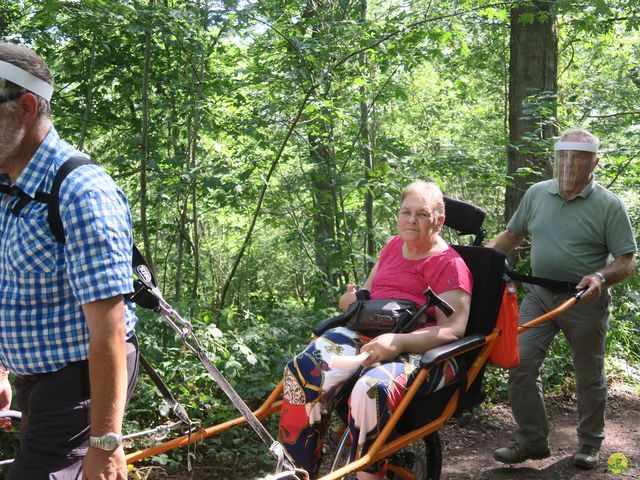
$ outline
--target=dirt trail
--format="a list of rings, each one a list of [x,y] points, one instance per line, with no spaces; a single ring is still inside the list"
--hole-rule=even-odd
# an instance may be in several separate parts
[[[586,471],[573,466],[571,457],[577,448],[576,430],[577,416],[577,405],[573,399],[558,396],[548,397],[546,402],[551,426],[550,444],[552,456],[543,460],[531,460],[515,466],[507,466],[492,459],[493,450],[509,444],[515,436],[515,423],[508,404],[500,404],[467,419],[458,419],[446,426],[442,433],[442,439],[444,444],[442,480],[571,480],[640,479],[640,396],[620,386],[610,387],[606,424],[606,438],[601,449],[601,466],[593,471]],[[628,459],[629,467],[626,472],[614,474],[607,470],[607,458],[614,453],[622,453]]]
[[[495,449],[510,443],[515,436],[515,423],[508,404],[501,403],[469,416],[453,420],[441,432],[443,444],[443,470],[441,480],[619,480],[640,479],[640,394],[623,385],[615,385],[609,388],[606,428],[606,438],[601,450],[601,467],[588,471],[573,467],[572,456],[577,447],[575,428],[577,423],[577,408],[575,400],[564,396],[547,396],[547,407],[552,431],[550,440],[552,456],[544,460],[528,461],[516,466],[507,466],[494,460],[492,454]],[[217,462],[212,458],[210,463],[201,460],[190,474],[185,469],[141,468],[138,472],[140,478],[148,480],[246,480],[256,478],[257,459],[237,459],[232,466]],[[629,468],[625,473],[612,474],[607,470],[607,458],[614,453],[623,453],[628,460]]]

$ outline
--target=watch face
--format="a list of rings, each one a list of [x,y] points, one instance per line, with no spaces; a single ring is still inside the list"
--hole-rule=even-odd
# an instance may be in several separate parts
[[[122,436],[112,432],[110,432],[100,437],[90,437],[90,445],[93,447],[99,448],[103,450],[111,451],[117,448],[122,442]]]
[[[107,434],[101,438],[104,450],[113,450],[118,447],[120,443],[119,438],[114,434]]]

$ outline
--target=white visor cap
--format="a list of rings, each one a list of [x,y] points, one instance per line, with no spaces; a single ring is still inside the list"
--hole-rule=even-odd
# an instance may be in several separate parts
[[[598,151],[598,146],[591,142],[566,142],[560,141],[555,144],[554,151],[565,151],[569,150],[578,151],[584,151],[588,152],[597,153]]]
[[[28,72],[10,63],[0,60],[0,77],[13,83],[41,97],[47,101],[50,101],[53,93],[53,86]]]

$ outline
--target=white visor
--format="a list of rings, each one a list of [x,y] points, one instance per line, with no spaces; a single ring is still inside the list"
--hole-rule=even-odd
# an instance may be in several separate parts
[[[599,147],[593,143],[581,142],[556,142],[554,149],[556,151],[567,151],[565,150],[583,151],[597,153]]]
[[[41,97],[47,101],[50,101],[53,93],[53,86],[28,72],[10,63],[0,60],[0,77],[13,83]]]

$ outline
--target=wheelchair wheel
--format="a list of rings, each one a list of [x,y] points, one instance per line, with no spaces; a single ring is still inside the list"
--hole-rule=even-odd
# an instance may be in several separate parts
[[[442,461],[442,447],[438,431],[434,433],[406,447],[393,455],[390,459],[387,475],[388,480],[440,480]],[[348,431],[345,431],[337,445],[328,471],[332,472],[349,463],[349,453],[350,447],[348,435]]]
[[[335,450],[327,467],[326,473],[332,472],[348,464],[349,463],[350,443],[349,433],[346,429],[339,438],[335,446]],[[344,479],[347,477],[342,477],[342,479],[337,479],[340,480]]]
[[[438,431],[406,447],[395,454],[391,457],[387,477],[391,480],[406,480],[407,478],[419,480],[440,480],[442,461],[442,447]]]

